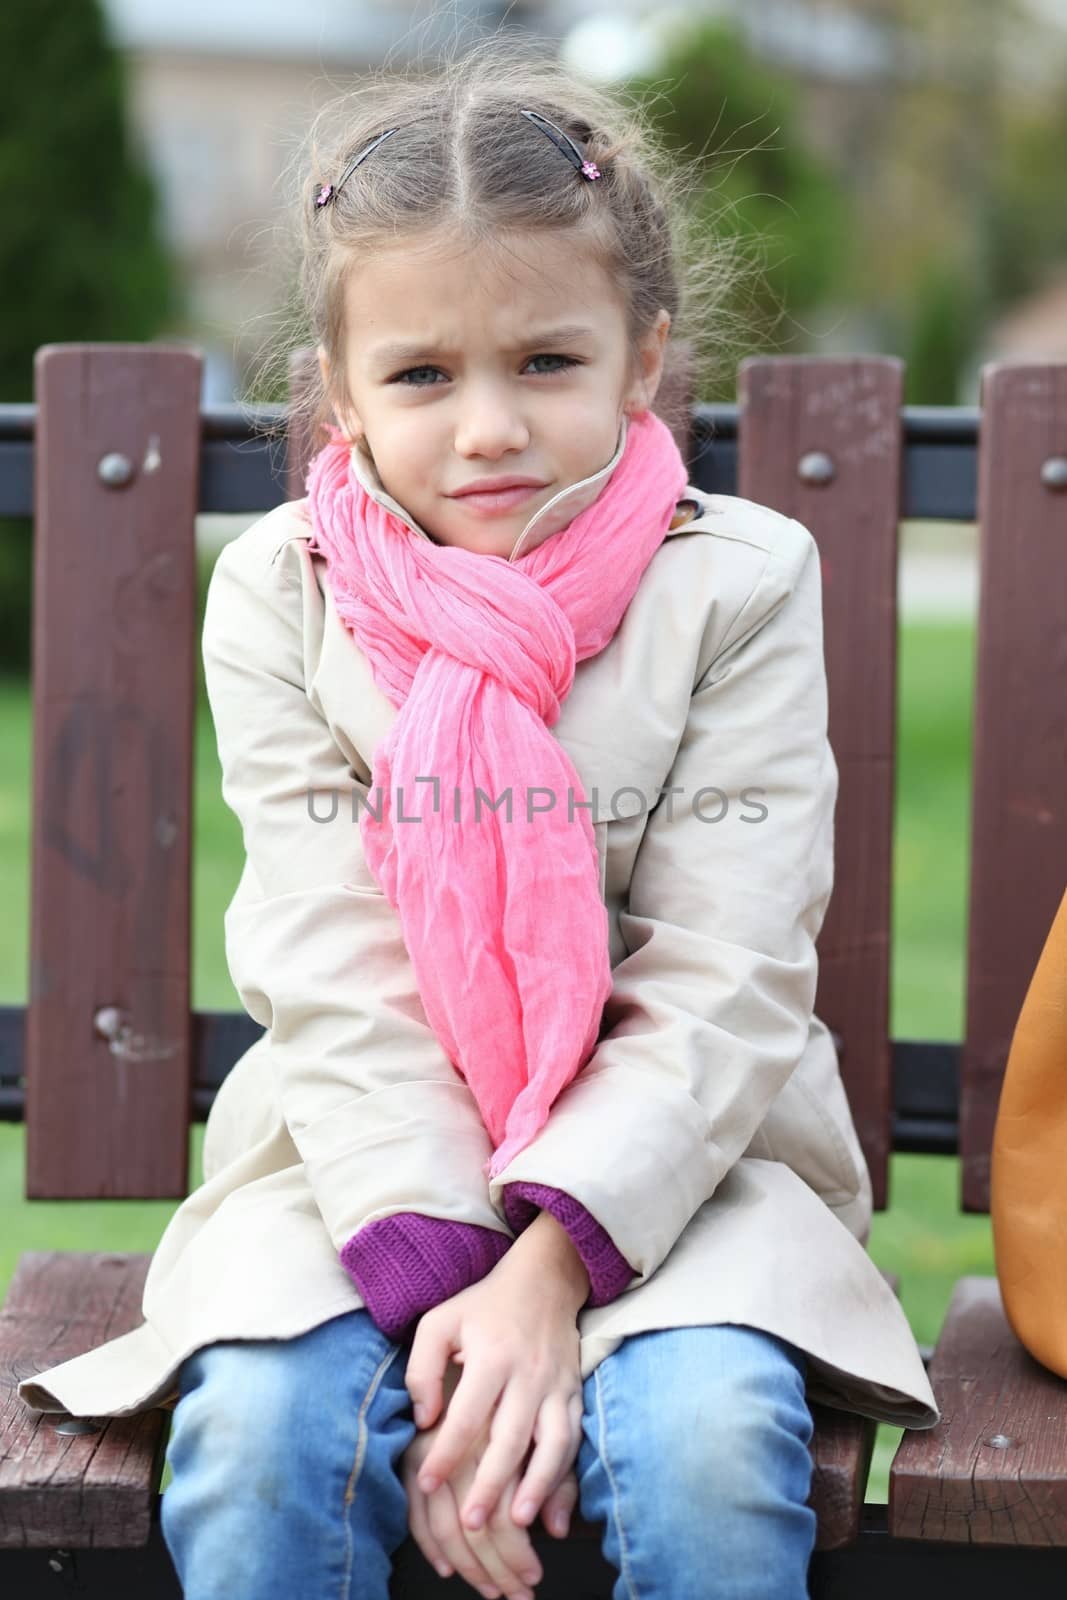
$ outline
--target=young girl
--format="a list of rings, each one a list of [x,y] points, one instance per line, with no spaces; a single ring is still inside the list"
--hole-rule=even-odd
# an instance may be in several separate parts
[[[223,550],[211,581],[202,643],[226,800],[241,821],[247,862],[226,918],[228,963],[244,1005],[266,1031],[226,1078],[205,1130],[204,1183],[176,1211],[151,1262],[140,1328],[19,1385],[32,1406],[105,1416],[174,1404],[162,1528],[188,1600],[295,1594],[386,1600],[392,1555],[410,1531],[428,1560],[488,1595],[529,1596],[543,1574],[528,1531],[535,1517],[557,1534],[575,1510],[601,1528],[621,1597],[802,1597],[816,1529],[811,1494],[811,1400],[903,1425],[932,1427],[939,1415],[906,1318],[866,1252],[871,1189],[826,1026],[814,1015],[818,934],[831,890],[837,770],[828,744],[818,550],[804,526],[753,501],[697,491],[654,401],[687,300],[669,177],[632,114],[604,93],[496,44],[427,79],[381,78],[346,101],[347,125],[302,175],[305,302],[320,356],[319,437],[304,499],[277,507]]]

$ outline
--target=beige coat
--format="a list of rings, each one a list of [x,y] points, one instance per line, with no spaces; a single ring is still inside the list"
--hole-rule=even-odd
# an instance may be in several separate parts
[[[244,1005],[265,1030],[226,1077],[205,1127],[203,1183],[174,1212],[150,1264],[140,1327],[19,1383],[31,1407],[105,1417],[174,1403],[180,1361],[211,1340],[294,1336],[363,1302],[338,1260],[339,1247],[369,1220],[408,1209],[510,1232],[502,1186],[518,1178],[557,1186],[578,1198],[608,1231],[636,1274],[614,1303],[579,1314],[583,1378],[628,1335],[650,1329],[726,1322],[749,1324],[790,1340],[808,1354],[808,1397],[898,1425],[931,1428],[940,1416],[905,1314],[866,1252],[872,1192],[827,1029],[815,1014],[816,940],[831,890],[837,769],[827,740],[819,558],[804,526],[750,500],[689,489],[699,514],[670,532],[653,558],[613,640],[580,665],[555,728],[592,802],[615,983],[594,1057],[556,1100],[546,1127],[495,1181],[482,1176],[491,1147],[472,1096],[426,1022],[395,914],[366,867],[351,802],[369,789],[373,752],[396,715],[332,604],[299,500],[276,507],[221,551],[209,591],[202,647],[227,802],[241,820],[248,861],[225,919],[228,964]],[[410,522],[357,454],[353,457],[370,492]],[[576,489],[575,510],[595,495],[606,468]]]

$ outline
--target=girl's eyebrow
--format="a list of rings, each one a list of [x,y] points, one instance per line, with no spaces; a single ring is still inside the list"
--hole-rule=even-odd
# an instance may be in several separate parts
[[[420,361],[440,355],[449,355],[454,352],[425,345],[400,342],[392,342],[375,347],[370,354],[372,364],[386,368],[399,363]],[[510,348],[515,351],[548,344],[572,343],[593,335],[594,329],[583,325],[571,324],[534,332],[519,344]]]

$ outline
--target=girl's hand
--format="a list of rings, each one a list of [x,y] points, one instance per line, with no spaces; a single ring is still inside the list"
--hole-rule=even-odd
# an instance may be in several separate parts
[[[417,1482],[427,1496],[452,1475],[488,1428],[488,1443],[461,1508],[464,1532],[477,1530],[491,1517],[506,1487],[509,1491],[504,1508],[518,1525],[528,1525],[575,1460],[581,1440],[583,1402],[577,1313],[589,1293],[588,1277],[568,1238],[552,1217],[542,1212],[486,1277],[424,1314],[417,1326],[405,1373],[418,1427],[431,1426],[438,1412],[442,1381],[450,1357],[463,1369],[441,1428],[420,1468]],[[524,1461],[531,1439],[536,1444],[515,1491],[510,1482]]]
[[[418,1484],[419,1469],[439,1435],[443,1422],[417,1435],[402,1459],[402,1476],[408,1496],[410,1532],[427,1560],[445,1577],[456,1571],[473,1587],[490,1596],[502,1592],[511,1600],[526,1600],[544,1573],[526,1530],[516,1525],[507,1511],[520,1476],[515,1473],[488,1521],[479,1532],[467,1531],[460,1525],[458,1507],[466,1490],[475,1477],[478,1462],[488,1445],[489,1429],[484,1430],[472,1451],[461,1462],[451,1478],[426,1497]],[[549,1497],[545,1507],[546,1524],[554,1527],[553,1512],[561,1512],[566,1523],[578,1497],[577,1480],[570,1471]]]

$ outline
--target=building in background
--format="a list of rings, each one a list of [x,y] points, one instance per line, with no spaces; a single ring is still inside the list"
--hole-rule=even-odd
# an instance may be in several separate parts
[[[103,0],[113,37],[128,61],[132,117],[160,183],[165,227],[189,289],[190,325],[174,333],[194,340],[206,353],[205,399],[230,400],[289,290],[274,230],[284,203],[282,171],[319,105],[367,68],[428,58],[460,37],[509,27],[555,42],[567,64],[602,80],[655,71],[659,52],[672,33],[702,15],[730,18],[755,54],[797,86],[806,134],[817,151],[834,160],[858,204],[882,214],[887,206],[885,141],[894,96],[916,81],[973,85],[974,115],[967,118],[973,163],[983,166],[982,141],[996,138],[985,90],[1001,76],[1031,94],[1063,80],[1067,0],[999,0],[965,0],[975,27],[925,30],[920,37],[906,27],[907,8],[865,0],[704,0],[655,5],[635,0],[448,0],[195,0]],[[819,352],[882,346],[878,307],[853,304],[822,307],[810,330]],[[774,128],[773,103],[752,138],[757,141]],[[1004,24],[1021,15],[1034,18],[1033,28]]]
[[[281,173],[317,108],[355,75],[388,59],[400,62],[416,54],[424,59],[449,38],[498,29],[504,10],[511,25],[536,29],[543,6],[452,0],[446,29],[443,10],[386,0],[150,0],[103,0],[112,38],[127,60],[132,119],[160,185],[163,221],[189,290],[190,325],[173,333],[194,341],[205,353],[205,400],[227,402],[241,386],[243,367],[262,337],[262,320],[281,306],[287,293],[271,238],[284,202]]]
[[[451,0],[449,7],[400,0],[188,0],[103,0],[114,39],[128,61],[132,116],[160,184],[165,227],[189,288],[190,326],[175,333],[195,340],[206,352],[205,399],[228,400],[265,332],[264,321],[284,303],[283,267],[271,235],[284,203],[281,172],[317,107],[354,75],[384,62],[426,58],[465,29],[474,34],[511,26],[556,42],[568,63],[592,77],[621,78],[632,72],[655,71],[660,42],[701,14],[728,16],[744,30],[755,52],[810,83],[810,133],[820,145],[860,151],[855,119],[870,116],[872,87],[893,77],[894,47],[886,28],[833,7],[762,0],[688,0],[685,5],[651,7],[646,0],[618,0],[610,9],[592,0]],[[837,328],[846,343],[861,330],[847,318]]]

